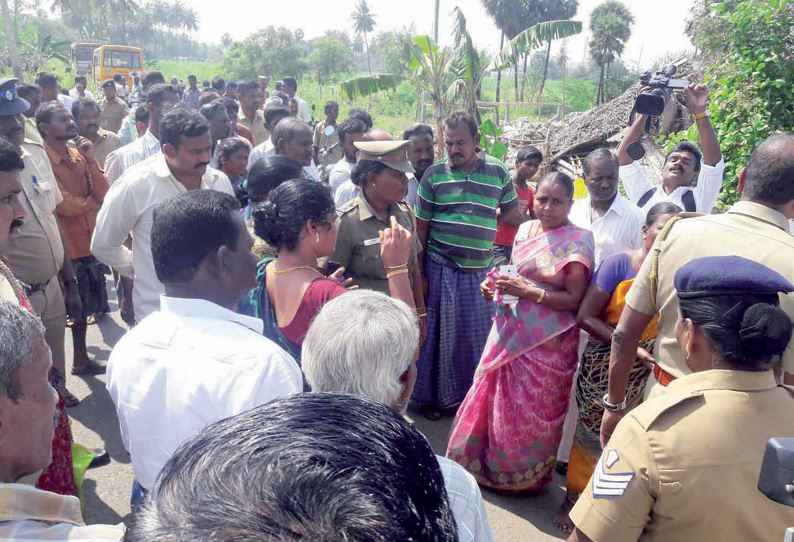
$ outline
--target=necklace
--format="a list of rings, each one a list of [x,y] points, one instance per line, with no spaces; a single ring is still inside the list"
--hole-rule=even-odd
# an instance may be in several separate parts
[[[308,265],[304,265],[302,266],[298,266],[289,268],[282,270],[276,270],[275,267],[271,267],[273,273],[278,274],[285,274],[297,270],[304,269],[312,271],[316,273],[320,276],[324,276],[319,270],[312,266]]]

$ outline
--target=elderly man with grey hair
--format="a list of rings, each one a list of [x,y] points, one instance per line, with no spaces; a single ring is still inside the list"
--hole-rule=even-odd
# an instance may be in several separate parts
[[[44,337],[45,329],[39,317],[25,309],[7,301],[0,301],[0,411],[0,540],[69,540],[118,541],[123,535],[123,526],[94,525],[84,526],[79,498],[44,491],[20,482],[22,478],[46,468],[52,459],[52,442],[54,434],[57,394],[48,381],[48,374],[52,365],[51,354]]]
[[[404,413],[411,396],[417,375],[415,363],[419,341],[419,330],[415,315],[405,303],[378,292],[356,289],[325,304],[312,323],[303,344],[302,367],[313,391],[347,393],[375,400],[390,406],[399,412]],[[478,485],[472,476],[455,462],[441,456],[437,456],[443,474],[448,495],[456,522],[460,541],[493,541],[493,536]]]

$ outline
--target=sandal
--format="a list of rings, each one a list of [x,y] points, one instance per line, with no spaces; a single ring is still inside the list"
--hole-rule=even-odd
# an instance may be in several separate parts
[[[106,365],[98,363],[94,360],[90,360],[82,367],[73,367],[71,373],[76,376],[89,375],[98,375],[105,374],[107,369]]]
[[[80,400],[74,395],[69,391],[65,389],[63,392],[63,395],[65,403],[64,404],[66,408],[70,408],[76,406],[80,404]]]
[[[429,420],[434,421],[438,421],[444,417],[443,411],[437,407],[429,406],[424,406],[421,410],[424,417]]]

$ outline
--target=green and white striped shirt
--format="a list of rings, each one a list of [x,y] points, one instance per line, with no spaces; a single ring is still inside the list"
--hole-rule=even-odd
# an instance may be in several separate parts
[[[497,207],[504,214],[520,205],[507,168],[502,162],[487,155],[484,160],[480,159],[476,169],[469,174],[455,167],[446,159],[433,165],[425,172],[419,186],[415,209],[415,213],[418,219],[430,222],[427,250],[442,255],[456,264],[459,268],[473,271],[487,268],[492,261],[491,248],[495,237],[497,225]]]

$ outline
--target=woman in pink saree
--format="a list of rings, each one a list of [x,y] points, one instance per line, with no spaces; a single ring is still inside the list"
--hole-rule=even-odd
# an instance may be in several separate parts
[[[594,240],[591,232],[572,225],[567,218],[573,199],[573,181],[562,173],[550,173],[538,182],[534,203],[537,220],[524,223],[516,235],[511,263],[517,267],[519,277],[507,278],[494,269],[481,287],[484,296],[498,303],[493,325],[472,385],[454,420],[446,455],[470,471],[480,484],[504,491],[537,490],[551,480],[577,360],[579,333],[576,324],[576,313],[588,285],[594,260]],[[520,298],[516,304],[502,303],[504,294]]]

